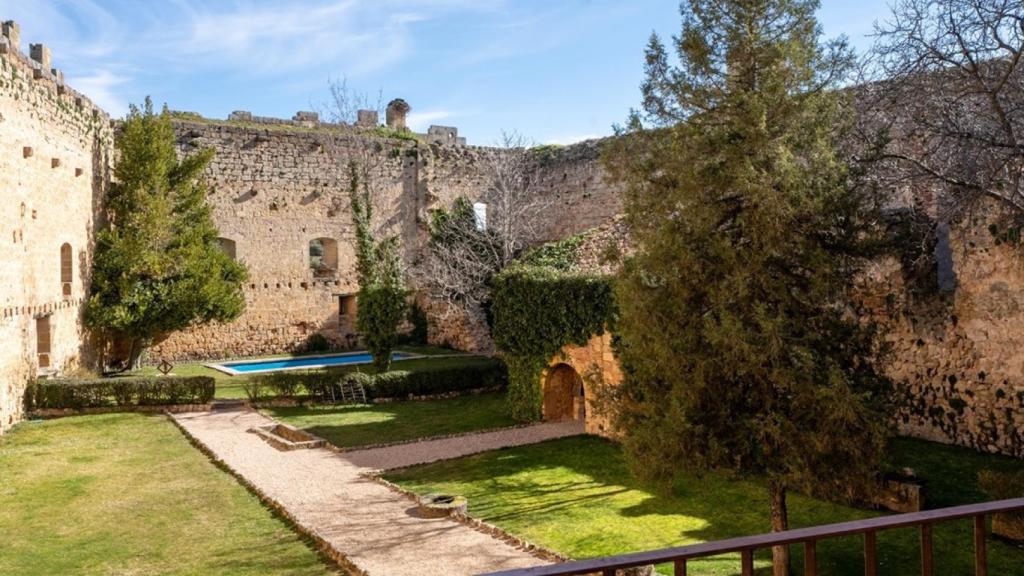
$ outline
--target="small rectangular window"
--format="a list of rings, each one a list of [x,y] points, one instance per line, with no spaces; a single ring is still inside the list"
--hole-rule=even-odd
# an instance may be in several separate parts
[[[482,202],[477,202],[473,204],[474,218],[477,231],[484,232],[487,228],[487,204]]]

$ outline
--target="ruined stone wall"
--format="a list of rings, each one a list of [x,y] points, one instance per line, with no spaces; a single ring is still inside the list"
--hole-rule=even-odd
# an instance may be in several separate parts
[[[414,192],[417,159],[415,145],[405,141],[376,139],[345,132],[305,130],[289,126],[256,128],[221,123],[181,121],[175,124],[179,150],[184,155],[209,147],[216,153],[206,175],[210,187],[209,198],[221,237],[232,241],[236,257],[247,265],[251,276],[245,287],[246,309],[242,317],[231,323],[210,325],[176,334],[151,349],[151,359],[213,358],[273,353],[300,350],[311,333],[321,333],[344,345],[345,335],[355,331],[350,317],[341,318],[339,297],[358,291],[355,269],[354,235],[348,197],[350,160],[364,160],[373,166],[378,218],[376,224],[382,234],[400,234],[405,248],[415,246],[416,196]],[[317,271],[310,267],[310,242],[318,238],[336,243],[337,264]]]
[[[590,140],[564,147],[541,147],[533,151],[537,167],[538,184],[541,190],[556,200],[546,221],[548,240],[558,240],[606,224],[623,212],[619,185],[609,181],[600,159],[602,140]]]
[[[91,368],[94,361],[81,320],[91,261],[93,240],[101,200],[108,178],[107,168],[111,147],[109,118],[86,99],[63,84],[62,75],[50,67],[48,50],[33,47],[39,60],[29,59],[18,46],[17,29],[7,22],[0,46],[0,223],[0,343],[0,433],[22,418],[24,385],[38,374],[65,372],[82,367]],[[49,353],[39,354],[37,328],[44,331],[49,324]]]
[[[952,226],[950,242],[954,286],[947,290],[923,290],[916,288],[895,258],[879,262],[869,275],[865,314],[881,321],[891,350],[887,368],[896,388],[898,402],[897,423],[902,433],[935,441],[958,444],[985,451],[1024,456],[1024,260],[1020,246],[998,241],[988,229],[989,218],[981,217]]]
[[[1024,246],[998,237],[989,227],[1002,219],[991,207],[949,227],[949,236],[928,260],[927,280],[919,277],[893,256],[876,261],[858,281],[859,314],[880,324],[887,350],[883,366],[893,381],[897,408],[893,418],[901,434],[993,452],[1024,457]],[[581,270],[593,273],[614,273],[617,268],[602,256],[609,246],[616,246],[621,254],[631,250],[620,219],[591,231],[581,249]],[[568,363],[582,375],[600,366],[600,379],[614,385],[622,380],[617,364],[604,361],[605,350],[597,337],[584,347],[568,346],[549,364]],[[540,383],[544,391],[546,372]]]
[[[234,322],[204,326],[173,335],[150,350],[150,360],[216,358],[299,351],[313,333],[320,333],[343,347],[356,344],[354,314],[340,315],[340,297],[357,293],[354,238],[349,199],[349,162],[372,167],[375,225],[380,235],[400,235],[406,266],[413,267],[426,242],[430,210],[449,205],[459,196],[478,199],[487,185],[482,156],[502,151],[375,136],[353,130],[286,126],[253,126],[240,123],[178,120],[175,124],[180,154],[188,154],[203,148],[213,148],[216,154],[207,172],[213,216],[222,237],[231,242],[237,258],[248,266],[251,276],[245,287],[246,311]],[[491,345],[481,318],[454,318],[434,313],[431,324],[431,341],[471,350],[487,350]],[[334,270],[312,270],[309,263],[309,241],[322,238],[337,244],[337,265]]]
[[[180,154],[188,154],[203,148],[214,148],[215,157],[206,175],[211,187],[210,200],[221,236],[231,241],[237,257],[248,265],[252,276],[246,287],[247,308],[242,317],[231,323],[205,326],[173,335],[150,350],[150,361],[244,356],[301,350],[310,334],[320,333],[342,346],[355,342],[354,316],[340,317],[338,297],[356,293],[354,237],[348,199],[349,161],[374,166],[375,201],[380,234],[400,234],[407,267],[413,267],[426,247],[430,211],[449,206],[460,195],[476,201],[485,193],[490,181],[490,157],[503,154],[527,154],[532,161],[541,191],[557,200],[543,220],[546,237],[554,239],[577,233],[607,220],[619,211],[618,195],[606,181],[598,160],[598,142],[524,152],[430,141],[422,138],[388,138],[363,131],[328,125],[265,124],[180,118],[175,123]],[[493,348],[483,313],[453,314],[421,297],[421,303],[428,313],[430,342],[472,351],[490,352]],[[309,268],[309,241],[323,237],[337,242],[338,266],[332,274],[318,274]]]

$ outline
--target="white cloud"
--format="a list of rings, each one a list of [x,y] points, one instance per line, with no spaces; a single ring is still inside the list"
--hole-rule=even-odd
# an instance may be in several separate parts
[[[54,64],[69,75],[69,84],[116,113],[122,112],[128,95],[149,91],[136,85],[144,77],[172,78],[200,74],[217,74],[294,86],[342,72],[353,78],[392,67],[414,50],[415,25],[459,12],[484,12],[500,7],[508,0],[238,0],[219,2],[204,0],[170,0],[158,3],[129,0],[0,0],[0,14],[21,22],[23,51],[29,42],[43,41],[53,48]]]
[[[408,114],[407,118],[407,122],[411,130],[418,132],[425,132],[430,125],[442,120],[455,116],[455,113],[445,110],[430,110],[421,112],[413,111]]]
[[[129,79],[107,70],[98,70],[94,74],[86,76],[69,77],[66,82],[75,89],[83,94],[112,116],[117,117],[123,116],[127,111],[127,106],[124,99],[119,95],[118,88],[126,83]]]

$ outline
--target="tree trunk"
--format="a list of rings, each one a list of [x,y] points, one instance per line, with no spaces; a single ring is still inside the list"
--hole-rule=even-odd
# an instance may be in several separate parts
[[[132,339],[127,366],[127,371],[133,371],[138,370],[141,366],[141,360],[145,347],[144,343],[139,339]]]
[[[769,486],[771,522],[773,532],[788,530],[788,516],[786,500],[786,487],[772,481]],[[773,576],[789,576],[790,555],[788,546],[777,546],[772,548],[773,560]]]

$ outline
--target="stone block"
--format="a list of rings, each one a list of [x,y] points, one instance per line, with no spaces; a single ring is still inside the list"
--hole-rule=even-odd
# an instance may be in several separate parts
[[[20,26],[14,20],[9,20],[3,22],[0,26],[0,30],[2,30],[2,35],[8,40],[10,48],[15,51],[19,49],[20,41]]]
[[[39,68],[43,71],[47,71],[51,70],[51,50],[45,45],[41,43],[37,44],[30,44],[30,58],[39,64]]]
[[[379,122],[379,113],[375,110],[357,110],[357,116],[356,125],[365,128],[373,128],[378,126]]]

